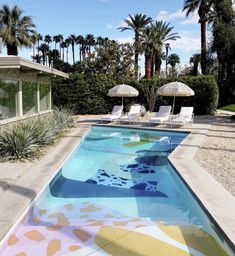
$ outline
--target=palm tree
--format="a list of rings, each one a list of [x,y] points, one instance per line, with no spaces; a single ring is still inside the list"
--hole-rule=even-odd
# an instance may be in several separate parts
[[[152,26],[148,26],[142,31],[141,38],[141,52],[144,52],[145,56],[145,77],[146,79],[150,79],[152,76],[153,62],[154,48],[154,44],[156,35],[155,31]]]
[[[35,33],[33,36],[32,34],[32,43],[33,51],[33,55],[32,58],[34,62],[35,59],[35,47],[37,42],[37,38]]]
[[[132,17],[129,13],[129,19],[125,19],[124,22],[125,22],[127,26],[125,27],[120,27],[121,31],[130,30],[134,31],[135,35],[134,39],[135,55],[135,76],[137,80],[138,78],[138,66],[140,47],[140,34],[141,32],[147,24],[148,25],[151,21],[152,23],[152,18],[145,16],[147,15],[141,14],[136,14],[133,16]]]
[[[201,58],[201,54],[193,54],[193,56],[191,57],[189,62],[193,64],[193,75],[196,76],[198,75],[198,68]]]
[[[88,56],[90,53],[91,55],[91,47],[95,45],[95,39],[94,35],[91,34],[87,34],[85,40],[87,44],[87,50],[86,48]]]
[[[48,46],[49,48],[49,46],[52,41],[52,37],[49,35],[45,35],[44,40],[47,44]]]
[[[37,56],[37,62],[40,63],[40,50],[39,49],[40,45],[40,41],[43,40],[43,36],[39,33],[36,33],[35,35],[37,43],[37,47],[38,51]]]
[[[168,23],[161,21],[156,21],[155,24],[152,25],[155,30],[156,36],[156,40],[155,45],[156,43],[155,56],[155,74],[158,78],[160,76],[161,66],[161,62],[162,50],[166,43],[166,42],[170,41],[174,41],[181,37],[177,34],[179,33],[172,33],[172,31],[174,28],[175,27],[170,27],[170,23]]]
[[[68,63],[69,62],[68,57],[69,59],[69,47],[71,43],[70,38],[66,38],[68,39],[65,39],[66,49],[66,62]]]
[[[82,35],[78,35],[80,36],[77,36],[76,44],[79,44],[79,59],[81,63],[82,57],[82,50],[84,41],[84,37]]]
[[[77,41],[77,37],[73,34],[71,34],[68,39],[69,39],[70,43],[72,47],[72,52],[73,64],[75,64],[75,51],[74,47]]]
[[[201,25],[201,63],[202,73],[203,75],[207,74],[207,24],[209,20],[210,22],[210,13],[213,2],[212,0],[185,0],[184,3],[183,11],[186,11],[186,16],[196,11],[198,11],[199,18],[199,22]]]
[[[7,5],[3,5],[2,9],[0,9],[0,22],[1,26],[0,37],[2,37],[3,42],[6,44],[7,50],[8,55],[18,55],[18,48],[21,47],[31,47],[32,45],[32,35],[36,33],[35,28],[35,26],[30,16],[23,16],[24,12],[22,9],[21,9],[16,5],[12,7],[12,9]]]
[[[53,36],[53,40],[55,44],[54,49],[54,50],[58,50],[56,49],[57,47],[57,43],[60,43],[63,39],[61,41],[61,36],[64,37],[61,35],[60,34],[58,35]]]
[[[64,61],[65,57],[64,59],[65,54],[64,53],[64,49],[67,48],[67,43],[66,45],[65,41],[62,41],[60,44],[60,48],[62,48],[62,57],[61,57],[64,63]]]
[[[43,65],[47,64],[46,63],[46,57],[49,51],[49,46],[47,44],[43,43],[43,45],[42,43],[38,49],[42,54]]]
[[[168,61],[169,50],[171,50],[170,44],[168,43],[166,43],[165,46],[165,55],[166,69],[165,70],[166,74],[166,78],[168,75],[168,64],[167,59]]]
[[[168,58],[168,63],[171,65],[172,69],[172,77],[174,77],[176,72],[175,73],[176,69],[175,71],[176,64],[180,63],[180,58],[178,54],[171,54]]]

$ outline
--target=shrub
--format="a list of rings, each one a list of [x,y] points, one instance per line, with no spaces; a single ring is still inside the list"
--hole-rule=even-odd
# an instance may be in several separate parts
[[[84,74],[73,74],[69,80],[58,81],[54,81],[53,87],[53,103],[57,106],[62,106],[68,108],[72,108],[76,114],[104,114],[111,111],[114,105],[121,103],[121,99],[107,96],[108,90],[117,84],[118,82],[114,81],[110,76],[102,74],[92,74],[88,76]],[[195,91],[195,96],[191,97],[177,97],[176,102],[175,111],[178,112],[181,106],[194,106],[195,110],[195,114],[199,115],[204,114],[213,114],[217,107],[219,91],[215,80],[213,76],[204,76],[194,77],[188,76],[178,78],[177,81],[185,83]],[[125,98],[124,103],[126,112],[133,103],[139,103],[145,106],[149,110],[158,110],[160,105],[168,104],[172,105],[173,97],[167,97],[157,96],[153,107],[154,100],[152,96],[160,86],[176,80],[175,78],[159,78],[161,79],[141,80],[139,82],[133,81],[124,81],[125,83],[130,85],[139,90],[139,96],[132,98]]]
[[[0,158],[2,161],[9,160],[15,160],[32,158],[38,155],[44,147],[53,143],[57,137],[61,135],[65,129],[71,125],[71,116],[68,115],[66,111],[60,111],[56,110],[52,115],[44,117],[38,117],[30,120],[26,120],[13,125],[2,128],[0,135]]]

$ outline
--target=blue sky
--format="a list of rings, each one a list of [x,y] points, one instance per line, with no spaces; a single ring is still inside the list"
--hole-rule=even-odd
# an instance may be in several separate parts
[[[170,24],[175,27],[175,32],[180,33],[181,39],[171,43],[171,53],[176,53],[180,55],[182,65],[186,64],[193,53],[199,52],[200,48],[200,27],[197,21],[197,16],[195,15],[186,19],[182,12],[183,0],[166,0],[162,1],[158,0],[69,0],[65,1],[61,0],[42,0],[38,1],[26,0],[9,0],[0,2],[3,4],[7,3],[11,6],[16,4],[25,11],[25,15],[30,15],[37,27],[37,31],[44,35],[48,34],[53,35],[60,33],[66,37],[71,34],[81,35],[85,35],[90,33],[99,36],[108,37],[112,39],[117,39],[123,42],[130,42],[133,37],[133,33],[128,31],[122,33],[116,28],[123,25],[123,19],[127,18],[128,14],[143,13],[155,19],[161,20],[162,19],[172,23]],[[19,55],[30,59],[31,50],[22,50]]]

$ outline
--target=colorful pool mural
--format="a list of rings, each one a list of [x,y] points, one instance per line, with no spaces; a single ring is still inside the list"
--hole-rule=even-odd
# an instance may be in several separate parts
[[[0,255],[9,256],[33,256],[86,255],[143,256],[182,256],[186,255],[203,256],[213,256],[234,255],[221,234],[207,216],[181,180],[169,162],[167,156],[188,134],[186,133],[167,132],[135,129],[92,127],[86,137],[32,206],[30,210],[17,226],[10,233],[1,245]]]

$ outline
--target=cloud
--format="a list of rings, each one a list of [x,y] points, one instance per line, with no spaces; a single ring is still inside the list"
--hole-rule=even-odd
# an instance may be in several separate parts
[[[170,12],[163,10],[161,10],[158,14],[156,18],[157,20],[172,21],[177,19],[181,19],[185,17],[185,15],[180,8],[179,10],[178,10],[175,12],[170,13]]]
[[[197,12],[194,13],[182,21],[181,20],[181,24],[198,24],[199,18],[199,16]]]
[[[196,11],[195,13],[194,13],[188,17],[186,17],[185,12],[182,11],[182,9],[180,9],[174,12],[169,12],[165,10],[161,10],[158,14],[156,18],[158,20],[170,21],[181,20],[180,24],[197,24],[198,22],[199,17]]]
[[[181,36],[181,38],[175,41],[171,41],[170,44],[172,49],[177,49],[188,53],[194,51],[199,51],[200,49],[200,37],[195,37],[185,34],[180,34]]]
[[[115,26],[109,23],[109,24],[106,25],[107,29],[114,29],[115,27]]]
[[[117,38],[113,39],[116,40],[120,43],[134,43],[134,41],[132,37],[125,37],[121,38]]]

